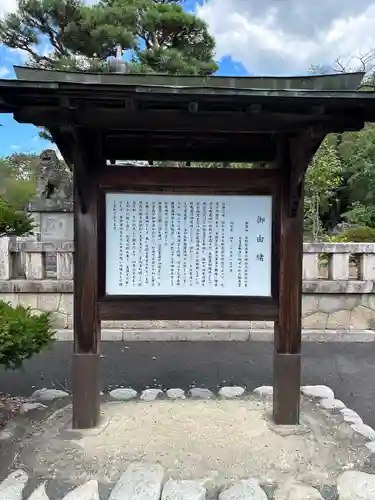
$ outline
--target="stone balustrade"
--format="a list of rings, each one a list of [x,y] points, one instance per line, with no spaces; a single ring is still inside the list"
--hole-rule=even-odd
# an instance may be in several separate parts
[[[375,280],[375,243],[304,243],[303,271],[303,280],[310,281],[321,279],[322,258],[327,260],[328,279],[335,281],[354,279],[362,281],[370,281]],[[353,275],[353,270],[357,271],[357,274]]]
[[[302,307],[303,325],[304,329],[325,330],[356,330],[373,329],[375,325],[375,243],[305,243],[303,262],[303,290]],[[47,241],[37,241],[30,239],[0,238],[0,300],[6,300],[14,305],[21,304],[36,310],[51,311],[55,314],[56,326],[60,328],[72,328],[73,260],[74,245],[72,241],[55,240]],[[209,327],[220,328],[272,328],[274,323],[266,322],[164,322],[105,322],[105,327],[112,328],[195,328]]]

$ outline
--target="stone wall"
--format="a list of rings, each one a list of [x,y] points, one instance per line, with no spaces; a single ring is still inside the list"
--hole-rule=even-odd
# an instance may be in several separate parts
[[[375,329],[375,244],[339,244],[307,243],[304,246],[302,311],[303,319],[303,328],[314,330],[330,330],[353,331]],[[72,230],[68,217],[62,226],[41,221],[41,227],[45,228],[44,235],[31,239],[0,239],[0,300],[5,300],[14,305],[20,304],[31,307],[35,311],[53,311],[56,328],[71,329],[73,320],[73,241],[53,238],[58,233],[64,236]],[[102,323],[103,328],[110,328],[123,330],[142,329],[236,329],[253,330],[251,329],[273,328],[273,322],[246,321],[236,322],[212,322],[192,321],[188,322],[166,321],[144,322],[107,322]],[[45,237],[49,234],[51,239]]]

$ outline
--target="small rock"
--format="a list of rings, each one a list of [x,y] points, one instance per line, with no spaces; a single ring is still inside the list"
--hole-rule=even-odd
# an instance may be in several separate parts
[[[302,386],[301,389],[302,394],[303,394],[308,397],[312,398],[329,399],[334,399],[334,392],[329,387],[322,385],[318,385],[314,386]]]
[[[219,496],[219,500],[268,500],[266,494],[260,486],[258,481],[254,479],[249,479],[247,480],[243,480],[236,483],[220,493]]]
[[[212,399],[214,398],[214,394],[208,389],[204,388],[200,388],[194,387],[189,390],[189,393],[190,397],[200,399]]]
[[[6,424],[8,425],[1,431],[0,432],[0,441],[10,439],[14,436],[14,429],[10,424]]]
[[[226,483],[225,476],[218,471],[212,471],[209,476],[198,480],[198,483],[206,489],[209,498],[217,498],[217,493]]]
[[[171,388],[173,389],[168,389],[166,392],[168,398],[171,399],[184,399],[186,398],[184,390],[177,388],[175,389]]]
[[[65,500],[100,500],[99,495],[98,486],[98,482],[95,480],[91,480],[86,483],[70,492],[62,498]]]
[[[253,392],[258,395],[262,397],[271,396],[273,395],[273,387],[271,386],[259,386],[261,387],[257,387]]]
[[[288,481],[282,485],[275,491],[274,500],[324,500],[318,490],[311,486],[296,482]]]
[[[375,430],[373,429],[369,426],[365,424],[352,424],[351,427],[354,431],[360,434],[368,439],[372,441],[375,440]]]
[[[177,481],[175,480],[168,480],[165,485],[163,489],[161,500],[205,500],[206,496],[206,490],[198,481],[182,480]]]
[[[119,400],[125,401],[133,399],[137,397],[138,393],[134,389],[130,388],[119,388],[111,391],[109,394],[112,398]]]
[[[159,500],[164,478],[164,469],[158,464],[132,463],[122,475],[113,490],[108,500]]]
[[[41,403],[37,402],[31,403],[27,402],[22,404],[20,409],[20,413],[26,413],[26,412],[35,410],[40,409],[46,409],[47,407],[47,406]]]
[[[298,424],[300,425],[277,425],[270,419],[267,423],[269,428],[274,432],[279,435],[285,437],[293,435],[305,435],[310,433],[311,429],[306,425]]]
[[[340,500],[374,500],[375,496],[375,475],[368,474],[363,472],[355,471],[345,471],[338,479],[338,483],[337,487]]]
[[[246,390],[242,387],[236,386],[230,386],[232,387],[226,386],[228,387],[223,387],[219,390],[219,394],[220,396],[225,398],[230,399],[243,396]]]
[[[22,493],[25,487],[28,480],[28,475],[22,470],[16,470],[7,476],[0,484],[0,500],[22,500]]]
[[[161,389],[157,389],[154,388],[150,389],[143,390],[140,397],[141,400],[148,402],[154,401],[155,400],[161,396],[162,396],[163,392]]]
[[[365,445],[371,452],[375,454],[375,441],[372,441],[365,444]]]
[[[50,389],[42,388],[44,389],[36,390],[32,395],[32,399],[40,401],[53,401],[62,398],[67,397],[70,395],[66,392],[61,390],[55,389]]]
[[[343,415],[344,421],[349,423],[356,424],[363,424],[363,420],[362,419],[357,413],[352,410],[348,408],[346,408],[339,411]]]
[[[326,399],[322,399],[319,403],[324,409],[331,410],[340,410],[345,408],[345,404],[340,400],[338,399],[334,399],[324,398]]]
[[[45,483],[43,483],[29,496],[27,500],[49,500],[49,498],[46,492],[45,485]]]

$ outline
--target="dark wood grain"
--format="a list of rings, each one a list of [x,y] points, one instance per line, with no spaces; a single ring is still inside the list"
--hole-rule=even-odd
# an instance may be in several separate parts
[[[271,135],[262,141],[252,141],[249,137],[246,147],[242,141],[239,145],[234,141],[219,141],[224,143],[204,146],[199,146],[193,141],[191,145],[188,138],[184,138],[184,145],[177,145],[173,142],[165,146],[155,139],[148,141],[143,137],[136,139],[129,139],[129,137],[119,137],[116,144],[112,139],[105,145],[104,152],[107,158],[122,159],[126,156],[136,160],[144,160],[151,159],[155,161],[164,161],[167,159],[171,161],[212,162],[220,162],[224,161],[241,162],[273,161],[276,156],[276,146]],[[142,143],[141,149],[136,145],[137,141]]]
[[[132,167],[108,166],[99,173],[99,187],[106,190],[131,191],[137,190],[148,191],[152,190],[156,192],[168,189],[172,192],[200,193],[213,194],[217,193],[238,194],[256,194],[260,192],[271,194],[277,192],[283,173],[277,169],[226,169],[155,167],[150,168],[142,167]]]
[[[98,218],[99,271],[98,278],[100,320],[107,320],[259,320],[272,321],[277,318],[278,288],[278,276],[272,269],[278,269],[277,261],[278,253],[274,248],[277,228],[277,203],[276,198],[280,184],[281,172],[275,169],[211,169],[139,167],[107,167],[98,174],[100,188]],[[189,194],[270,195],[274,197],[272,226],[273,230],[271,287],[272,297],[212,297],[170,296],[166,297],[148,296],[106,296],[105,281],[106,246],[105,223],[105,192],[135,192]]]
[[[299,420],[300,396],[300,362],[296,359],[300,357],[301,341],[301,313],[302,279],[303,231],[303,202],[299,203],[294,215],[290,217],[290,184],[293,166],[291,162],[290,141],[286,139],[281,146],[279,162],[284,175],[281,187],[279,209],[279,232],[278,237],[279,259],[279,293],[278,297],[279,307],[278,319],[275,323],[274,401],[273,411],[275,423],[280,424],[297,424]],[[302,184],[301,195],[303,201],[303,184]]]
[[[276,301],[270,298],[224,297],[194,297],[188,296],[178,297],[174,296],[162,297],[139,297],[110,297],[99,300],[99,314],[101,320],[119,320],[123,321],[146,320],[197,320],[236,321],[245,320],[273,321],[277,319],[278,309]]]
[[[259,113],[248,111],[200,111],[196,113],[190,113],[187,108],[183,110],[139,110],[129,111],[115,104],[115,107],[83,106],[70,112],[76,125],[82,127],[90,127],[94,123],[98,123],[107,130],[154,131],[194,131],[206,134],[213,132],[235,133],[248,132],[296,132],[318,122],[325,125],[330,130],[334,130],[337,123],[353,124],[353,116],[340,118],[336,114],[331,115],[327,114],[320,115],[297,113],[275,113],[264,111]],[[47,124],[53,127],[67,120],[67,114],[65,108],[57,109],[53,106],[49,107],[32,106],[24,108],[17,113],[18,120],[29,122],[33,120],[38,120],[39,124]]]
[[[98,203],[97,176],[103,162],[100,153],[100,145],[91,134],[78,133],[70,139],[78,143],[69,145],[73,153],[72,158],[75,165],[79,163],[80,167],[74,169],[74,249],[74,346],[73,369],[73,428],[77,429],[95,427],[100,422],[100,355],[99,351],[100,343],[100,324],[97,301],[98,293],[97,281],[98,271],[97,227]]]
[[[74,268],[75,272],[74,279],[74,328],[75,332],[74,347],[76,353],[97,353],[100,336],[100,326],[97,311],[97,283],[98,265],[97,242],[98,238],[97,231],[97,204],[98,200],[97,185],[97,177],[100,166],[97,158],[94,164],[85,165],[85,174],[80,169],[79,186],[76,174],[79,170],[74,168],[75,196],[74,225]],[[82,138],[80,148],[89,147],[88,138]],[[82,212],[82,196],[84,196],[86,212]]]

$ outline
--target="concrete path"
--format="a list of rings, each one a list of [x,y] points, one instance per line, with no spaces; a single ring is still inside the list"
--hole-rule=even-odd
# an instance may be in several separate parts
[[[272,344],[267,342],[127,342],[102,342],[102,390],[119,386],[131,386],[139,391],[148,386],[179,387],[187,390],[193,383],[216,390],[217,386],[228,385],[248,386],[249,390],[261,385],[268,385],[272,383]],[[303,348],[303,384],[325,384],[333,388],[337,398],[341,399],[347,406],[357,411],[368,425],[375,428],[375,343],[304,343]],[[70,389],[71,363],[71,355],[72,345],[67,342],[58,342],[52,349],[26,363],[24,371],[0,373],[0,392],[29,396],[35,388],[52,387]]]

